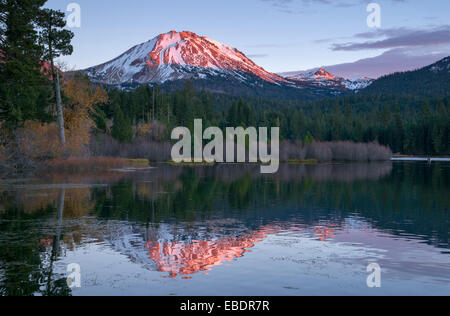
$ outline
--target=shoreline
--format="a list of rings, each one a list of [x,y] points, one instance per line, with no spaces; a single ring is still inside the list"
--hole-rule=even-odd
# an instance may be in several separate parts
[[[90,158],[70,158],[65,160],[61,160],[55,165],[45,163],[41,164],[36,168],[26,169],[4,168],[0,167],[0,171],[7,173],[35,172],[38,168],[42,171],[65,172],[77,173],[101,171],[103,172],[114,171],[135,171],[152,169],[156,164],[167,164],[172,166],[189,167],[209,167],[217,165],[222,163],[205,163],[207,162],[197,163],[193,162],[189,163],[176,163],[172,161],[151,161],[147,159],[132,159],[117,157],[92,157]],[[429,157],[417,156],[409,156],[395,155],[391,158],[386,160],[374,161],[344,161],[340,160],[324,161],[319,161],[316,159],[290,159],[286,161],[279,161],[283,164],[304,165],[315,165],[323,163],[361,163],[384,162],[427,162]],[[432,157],[429,162],[450,162],[450,157]],[[243,164],[252,164],[247,162]]]
[[[434,162],[450,162],[450,157],[431,157],[413,156],[393,156],[391,159],[391,161],[408,161],[429,162],[427,161]]]

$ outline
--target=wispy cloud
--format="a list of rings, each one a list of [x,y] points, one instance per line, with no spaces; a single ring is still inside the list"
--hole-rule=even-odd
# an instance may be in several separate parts
[[[389,73],[407,71],[417,69],[431,64],[439,60],[448,56],[448,49],[436,52],[428,49],[410,49],[398,48],[389,50],[377,56],[363,59],[354,62],[332,65],[323,65],[322,68],[324,68],[335,75],[346,78],[359,78],[363,77],[378,78]],[[283,74],[285,75],[292,75],[300,73],[300,71]]]
[[[316,5],[324,5],[333,6],[339,8],[347,8],[352,7],[363,4],[367,4],[374,1],[372,0],[259,0],[261,1],[270,4],[278,9],[279,11],[287,13],[302,13],[306,11],[302,10],[298,10],[298,5],[300,5],[304,8],[309,7]],[[408,0],[386,0],[384,1],[395,3],[404,3]]]
[[[343,43],[336,43],[331,46],[332,51],[353,51],[373,49],[387,49],[405,47],[425,47],[450,44],[450,25],[441,26],[429,29],[414,29],[402,28],[380,29],[375,31],[356,34],[354,36],[355,39],[371,39],[370,41],[360,42],[355,41]]]

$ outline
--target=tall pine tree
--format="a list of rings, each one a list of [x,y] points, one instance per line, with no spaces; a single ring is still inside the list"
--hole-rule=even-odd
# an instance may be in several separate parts
[[[74,51],[71,42],[74,35],[71,31],[64,29],[66,23],[64,19],[64,13],[62,12],[49,9],[41,9],[37,17],[37,24],[40,28],[39,37],[39,41],[43,49],[43,60],[50,62],[50,70],[54,85],[57,108],[57,114],[59,129],[59,136],[61,144],[65,147],[65,136],[64,121],[59,72],[54,65],[54,59],[62,55],[70,55]]]
[[[48,105],[48,80],[41,74],[42,60],[41,62],[42,51],[37,41],[38,37],[34,22],[46,0],[0,0],[0,114],[0,118],[9,129],[14,129],[27,120],[46,118],[46,109]]]

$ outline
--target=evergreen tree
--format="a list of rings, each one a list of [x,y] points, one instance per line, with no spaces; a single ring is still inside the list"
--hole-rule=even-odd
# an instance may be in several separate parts
[[[314,138],[310,132],[308,131],[303,140],[303,143],[306,145],[310,145],[314,142]]]
[[[171,125],[192,127],[194,118],[203,118],[205,125],[218,126],[222,129],[229,126],[279,126],[281,139],[316,141],[334,140],[339,141],[372,142],[377,141],[392,148],[394,152],[417,155],[429,154],[438,155],[450,155],[449,140],[449,98],[430,98],[380,95],[356,95],[317,101],[296,101],[268,100],[259,98],[243,97],[209,93],[204,91],[198,93],[194,91],[192,85],[187,84],[182,90],[164,93],[158,92],[157,113],[156,117],[160,123],[165,124],[170,136]],[[151,93],[142,93],[145,89],[139,88],[134,91],[127,92],[111,89],[109,93],[111,104],[105,107],[105,113],[108,118],[115,117],[114,103],[121,105],[126,118],[130,112],[138,117],[147,116],[152,110],[153,88],[148,89]],[[128,101],[135,98],[139,99],[137,108],[131,112],[130,108],[136,106]],[[420,110],[424,102],[428,102],[428,109]],[[147,106],[139,107],[140,103],[147,103]],[[143,115],[135,111],[148,113]]]
[[[129,118],[124,115],[119,105],[118,107],[118,104],[115,108],[115,114],[111,134],[113,138],[122,143],[129,142],[131,142],[133,138],[133,130],[132,126],[131,121]]]
[[[59,70],[55,69],[54,63],[54,59],[62,55],[71,55],[73,51],[72,45],[70,44],[74,34],[71,31],[64,29],[66,23],[64,19],[64,13],[62,12],[49,9],[41,9],[37,17],[37,24],[40,28],[39,37],[39,41],[44,51],[43,60],[50,62],[50,70],[54,85],[57,108],[57,116],[59,128],[59,135],[62,146],[65,146],[65,138],[64,121],[60,82],[59,74]]]
[[[393,151],[396,152],[400,153],[404,152],[404,140],[405,136],[404,127],[401,111],[397,103],[394,108],[392,132],[393,132],[391,146]]]
[[[302,109],[295,111],[292,117],[291,122],[291,139],[301,139],[305,136],[307,125],[306,127],[307,123],[306,118],[304,113]]]
[[[46,0],[0,0],[0,7],[0,117],[6,124],[8,128],[13,129],[20,125],[26,120],[39,119],[48,119],[46,112],[48,104],[48,85],[40,70],[42,66],[41,60],[42,52],[37,42],[37,34],[34,23],[35,18],[39,13],[40,8]]]
[[[107,117],[105,113],[99,106],[95,106],[93,116],[94,121],[96,125],[97,130],[103,132],[103,133],[107,133]]]

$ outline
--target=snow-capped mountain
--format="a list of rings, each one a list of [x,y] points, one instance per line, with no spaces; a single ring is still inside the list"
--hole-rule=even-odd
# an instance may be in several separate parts
[[[135,83],[141,84],[146,83],[162,83],[182,79],[204,79],[217,76],[222,77],[230,76],[240,81],[250,80],[248,74],[270,83],[277,84],[286,82],[285,78],[269,72],[257,65],[243,53],[236,49],[206,37],[201,37],[189,31],[179,32],[172,31],[160,35],[147,42],[137,45],[113,60],[85,70],[94,81],[113,85]]]
[[[255,63],[243,53],[237,49],[207,37],[200,36],[188,31],[178,32],[172,31],[167,33],[161,34],[147,42],[135,46],[116,58],[106,63],[83,70],[93,82],[121,87],[123,89],[132,89],[141,84],[157,84],[168,90],[179,89],[183,87],[187,79],[193,82],[196,88],[219,93],[265,97],[269,98],[314,99],[340,95],[361,89],[372,82],[366,79],[348,80],[334,76],[322,69],[301,76],[285,77],[269,72]]]
[[[307,72],[292,76],[286,77],[286,79],[305,84],[322,88],[329,87],[327,88],[337,89],[350,90],[354,91],[363,89],[369,86],[374,80],[367,78],[351,79],[347,79],[340,77],[335,76],[331,74],[321,67],[320,69]]]
[[[302,73],[300,74],[288,77],[290,79],[304,81],[321,81],[325,82],[336,79],[336,76],[333,75],[328,72],[324,69],[320,68],[320,69]]]

